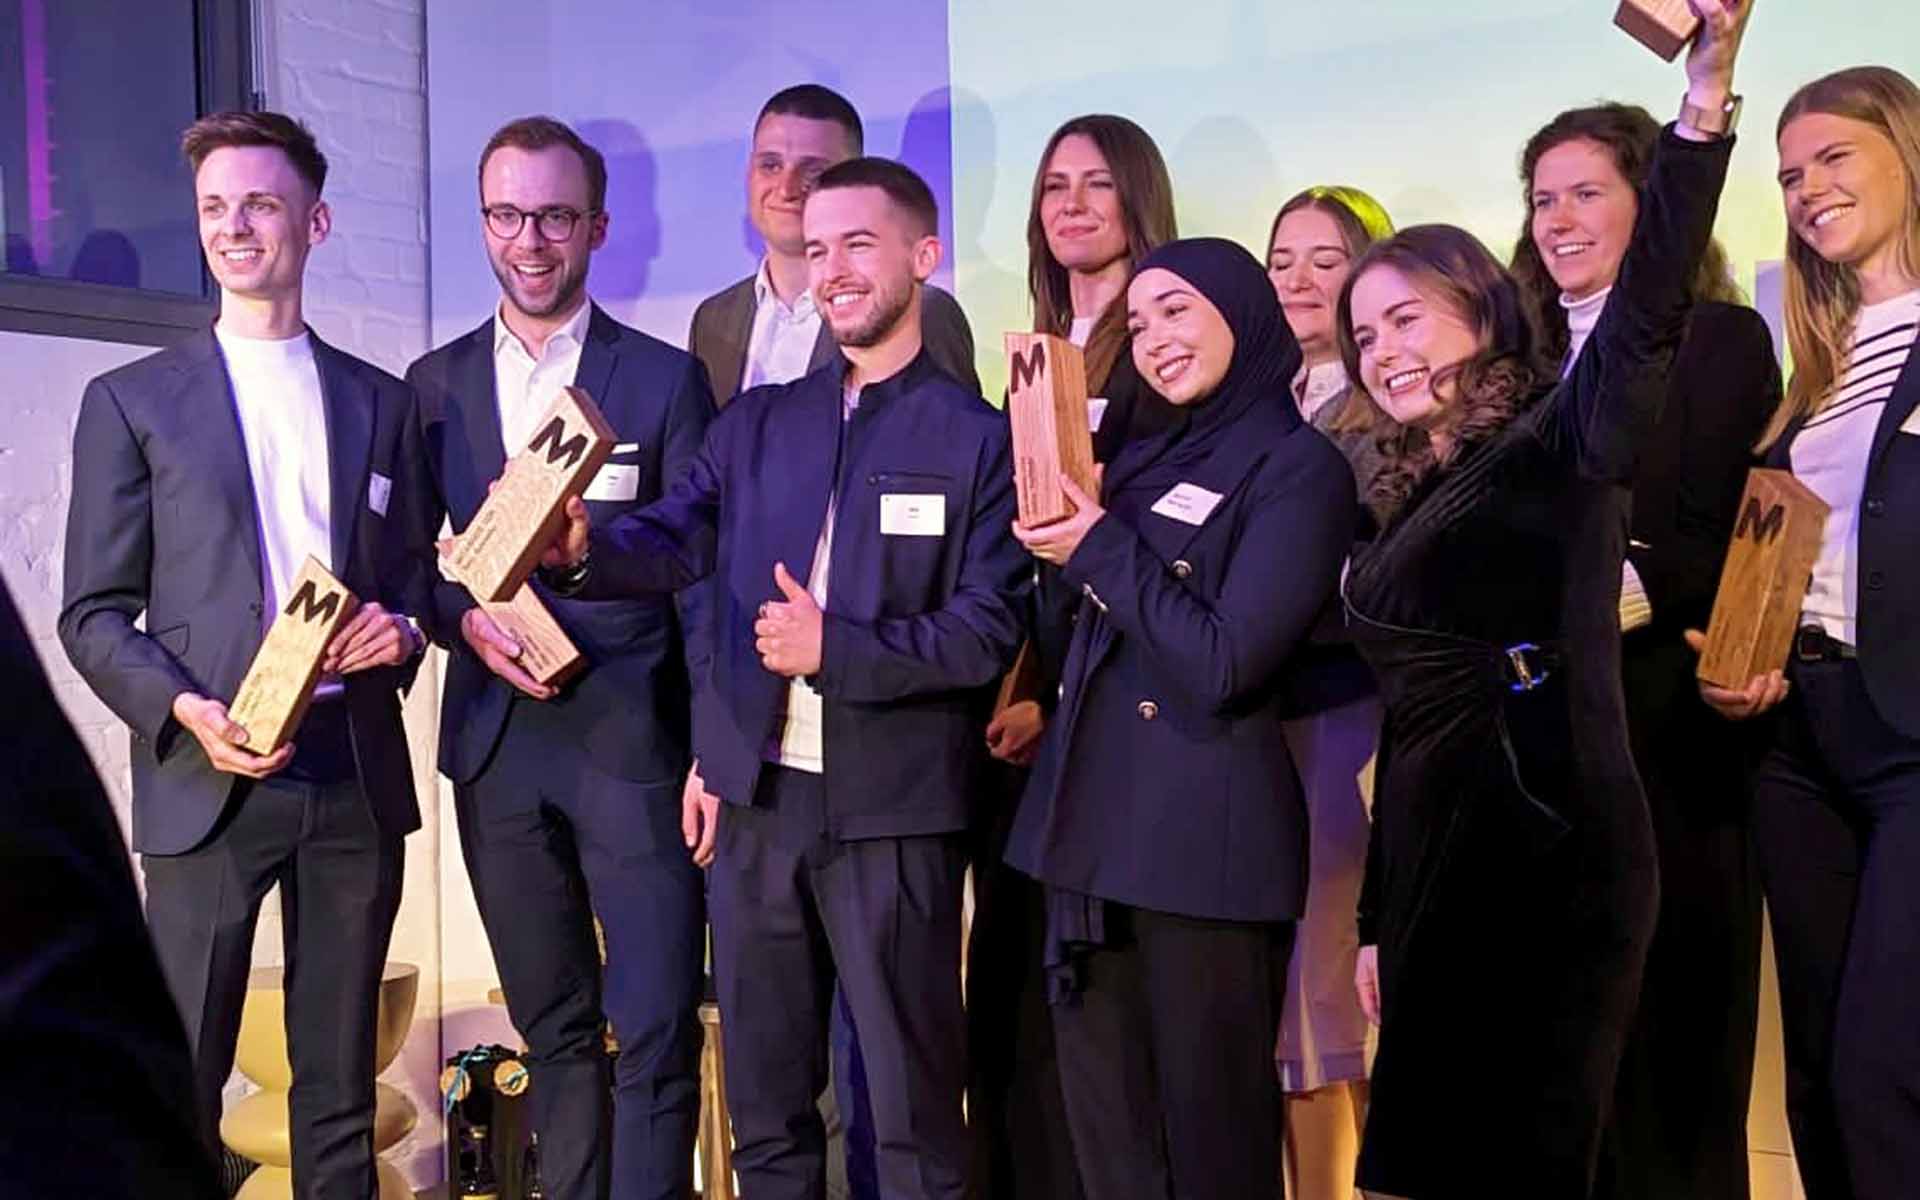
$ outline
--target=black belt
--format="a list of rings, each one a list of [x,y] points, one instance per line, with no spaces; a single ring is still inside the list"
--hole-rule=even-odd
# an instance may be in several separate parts
[[[1796,632],[1793,645],[1793,657],[1801,662],[1829,662],[1857,658],[1857,647],[1832,638],[1820,624],[1806,624]]]

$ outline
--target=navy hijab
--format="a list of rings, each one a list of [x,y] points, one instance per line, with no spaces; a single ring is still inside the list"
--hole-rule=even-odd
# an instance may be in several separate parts
[[[1232,434],[1242,415],[1258,405],[1270,404],[1282,411],[1289,429],[1301,422],[1289,389],[1302,361],[1301,349],[1285,320],[1270,279],[1258,261],[1238,243],[1218,238],[1192,238],[1163,243],[1134,266],[1133,279],[1149,269],[1162,268],[1181,278],[1221,313],[1235,340],[1228,372],[1207,398],[1179,408],[1179,416],[1165,432],[1126,445],[1105,472],[1103,491],[1109,494],[1128,480],[1205,457]]]

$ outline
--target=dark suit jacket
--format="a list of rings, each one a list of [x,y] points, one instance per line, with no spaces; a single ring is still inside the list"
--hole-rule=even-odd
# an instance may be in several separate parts
[[[695,740],[707,788],[731,803],[752,803],[765,748],[785,710],[789,681],[763,668],[752,628],[760,602],[781,597],[772,580],[775,562],[807,581],[831,493],[837,493],[822,666],[811,682],[824,697],[825,788],[832,835],[845,838],[930,834],[962,830],[985,758],[982,732],[993,684],[1012,662],[1021,640],[1029,561],[1010,533],[1015,510],[1007,425],[1001,414],[943,374],[924,352],[894,377],[865,388],[855,414],[843,420],[844,358],[791,384],[752,389],[722,411],[689,468],[658,503],[595,530],[586,595],[624,595],[677,588],[714,574],[713,657]],[[940,497],[944,531],[939,537],[884,534],[881,508],[890,494]]]
[[[452,651],[442,714],[440,767],[455,782],[468,783],[485,768],[515,705],[547,703],[559,711],[595,763],[610,775],[654,784],[682,778],[688,764],[690,691],[681,626],[670,596],[649,594],[596,603],[561,599],[543,591],[541,598],[590,664],[550,701],[530,701],[489,671],[459,633],[460,617],[475,601],[461,585],[439,581],[423,617],[432,638]],[[574,383],[588,392],[617,434],[617,447],[604,473],[638,471],[631,499],[588,499],[592,521],[601,525],[657,500],[698,447],[714,408],[696,363],[681,350],[616,322],[596,306],[592,311]],[[424,356],[408,370],[408,382],[415,388],[430,477],[431,524],[437,529],[443,512],[459,532],[471,520],[506,461],[498,413],[494,372],[495,321],[491,318],[470,333]]]
[[[1640,578],[1652,609],[1652,623],[1622,637],[1622,675],[1631,739],[1642,779],[1659,813],[1682,812],[1695,818],[1742,819],[1748,795],[1744,758],[1753,733],[1749,724],[1722,720],[1700,698],[1694,674],[1698,658],[1682,639],[1683,629],[1706,629],[1748,471],[1757,458],[1751,449],[1780,398],[1781,378],[1769,331],[1757,312],[1742,306],[1704,302],[1696,307],[1670,370],[1667,397],[1654,436],[1645,442],[1635,471],[1628,558]]]
[[[210,1200],[222,1195],[195,1124],[190,1057],[181,1020],[165,988],[141,913],[124,841],[86,752],[65,719],[5,587],[0,585],[0,690],[7,698],[9,717],[0,730],[0,964],[0,1180],[0,1191],[17,1196],[163,1196]]]
[[[1352,543],[1358,512],[1351,469],[1330,442],[1306,426],[1284,396],[1249,409],[1210,453],[1197,462],[1157,464],[1108,484],[1102,496],[1109,513],[1093,526],[1062,571],[1065,584],[1098,599],[1081,608],[1066,666],[1065,691],[1016,816],[1006,859],[1022,871],[1058,888],[1158,911],[1216,920],[1273,921],[1298,917],[1305,899],[1307,813],[1282,728],[1278,686],[1337,585],[1341,562]],[[1150,510],[1179,483],[1191,483],[1224,496],[1198,526]]]
[[[78,672],[132,732],[134,846],[143,853],[180,854],[207,837],[239,779],[214,769],[197,743],[170,716],[174,697],[187,690],[231,701],[264,636],[261,538],[246,450],[223,358],[210,328],[178,345],[96,378],[86,388],[75,432],[73,496],[68,518],[60,638]],[[419,515],[419,487],[411,394],[401,382],[313,337],[325,409],[330,469],[333,573],[358,597],[406,613],[418,579],[406,529]],[[420,825],[398,695],[411,679],[411,665],[351,673],[345,689],[360,782],[381,828],[402,835]],[[371,504],[374,473],[391,482],[384,516]],[[145,632],[133,623],[144,612]]]
[[[1915,424],[1920,408],[1920,349],[1910,356],[1875,428],[1861,505],[1858,552],[1859,602],[1857,629],[1859,663],[1869,694],[1883,719],[1909,736],[1920,737],[1920,554],[1916,553],[1915,531],[1920,528],[1920,435],[1902,429]],[[1767,465],[1790,470],[1790,447],[1803,422],[1797,420],[1768,452]]]
[[[695,311],[689,333],[688,350],[700,361],[717,404],[722,407],[740,391],[756,309],[755,276],[750,276],[705,299]],[[925,347],[934,364],[976,395],[980,390],[974,362],[974,341],[965,315],[950,293],[929,284],[923,288],[922,330]],[[837,357],[837,348],[824,317],[807,370],[823,368]]]

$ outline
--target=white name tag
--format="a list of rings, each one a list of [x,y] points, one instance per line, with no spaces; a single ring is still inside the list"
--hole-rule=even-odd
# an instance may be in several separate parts
[[[618,454],[638,452],[641,448],[641,444],[637,442],[629,442],[625,443],[617,443],[612,453]]]
[[[1900,427],[1900,432],[1907,434],[1920,435],[1920,406],[1917,406]]]
[[[1103,419],[1109,403],[1108,398],[1102,397],[1090,397],[1087,401],[1089,432],[1098,432],[1101,427]]]
[[[392,485],[390,478],[374,471],[370,476],[369,493],[369,505],[376,514],[384,517],[388,509]]]
[[[927,494],[887,493],[881,496],[880,524],[882,535],[941,537],[945,533],[945,495],[940,493]]]
[[[1183,481],[1170,490],[1151,506],[1151,512],[1195,526],[1201,525],[1223,499],[1224,495]]]
[[[637,464],[607,464],[601,468],[583,494],[583,499],[595,501],[633,501],[637,496],[641,471]]]

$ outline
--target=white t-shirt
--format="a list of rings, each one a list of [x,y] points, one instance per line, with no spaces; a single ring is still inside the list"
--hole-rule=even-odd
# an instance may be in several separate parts
[[[1846,367],[1826,406],[1804,424],[1789,447],[1792,473],[1831,506],[1802,612],[1804,621],[1820,624],[1832,639],[1855,645],[1858,604],[1858,538],[1861,501],[1874,431],[1920,331],[1920,289],[1859,309]]]

